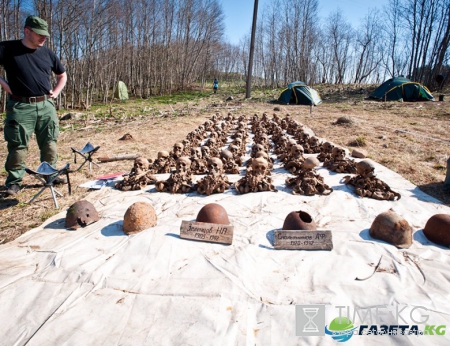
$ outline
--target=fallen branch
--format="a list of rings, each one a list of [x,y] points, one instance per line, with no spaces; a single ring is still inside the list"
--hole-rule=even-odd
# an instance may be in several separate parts
[[[107,157],[98,157],[98,160],[101,162],[107,162],[125,160],[133,160],[140,156],[136,154],[126,154],[124,155],[119,155]]]

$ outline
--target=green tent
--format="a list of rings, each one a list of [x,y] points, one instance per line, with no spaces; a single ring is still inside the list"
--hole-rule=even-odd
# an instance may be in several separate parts
[[[286,104],[314,105],[319,105],[322,101],[319,94],[305,83],[300,81],[296,81],[289,84],[286,89],[283,90],[278,99],[279,102]]]
[[[128,93],[127,88],[124,82],[123,81],[119,81],[117,87],[116,93],[116,97],[121,100],[128,100]]]
[[[395,77],[386,81],[377,88],[369,97],[370,98],[381,100],[394,101],[402,100],[403,101],[434,101],[433,97],[429,90],[424,86],[419,83],[415,82],[403,77]]]

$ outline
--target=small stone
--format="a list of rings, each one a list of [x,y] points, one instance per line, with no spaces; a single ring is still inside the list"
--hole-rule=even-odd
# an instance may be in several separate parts
[[[351,156],[357,158],[366,158],[368,154],[366,150],[362,149],[353,149]]]
[[[387,144],[383,144],[383,148],[387,148],[390,146]]]
[[[228,101],[232,101],[234,98],[231,96],[230,96],[225,100]]]

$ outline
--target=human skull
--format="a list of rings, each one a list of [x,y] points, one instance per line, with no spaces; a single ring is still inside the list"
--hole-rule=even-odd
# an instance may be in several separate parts
[[[252,173],[255,175],[266,175],[266,174],[268,167],[268,162],[266,159],[259,157],[261,158],[256,158],[252,159],[252,166],[251,164],[252,169]]]
[[[291,150],[292,146],[297,145],[297,144],[296,140],[291,138],[291,139],[288,140],[287,144],[287,148],[290,152]]]
[[[227,162],[233,160],[234,160],[233,153],[231,151],[227,150],[222,150],[220,154],[220,158],[221,158],[223,162]]]
[[[234,156],[240,155],[239,154],[239,147],[235,145],[231,144],[232,145],[229,145],[228,149],[233,155]]]
[[[207,120],[206,122],[205,120],[204,127],[206,131],[210,131],[213,124],[213,122],[209,120]]]
[[[197,148],[192,148],[191,151],[191,158],[192,160],[196,160],[197,158],[197,160],[202,158],[202,153],[200,147],[195,147]]]
[[[356,169],[358,174],[364,177],[374,177],[375,175],[374,173],[375,167],[371,161],[371,160],[366,159],[356,163]]]
[[[331,142],[325,141],[327,142],[322,143],[322,152],[325,153],[331,153],[334,147],[334,146]]]
[[[210,156],[210,148],[207,146],[203,146],[201,147],[202,157],[206,159],[207,158]]]
[[[261,144],[256,144],[252,146],[252,156],[255,157],[258,152],[261,151],[265,151],[265,147]]]
[[[215,138],[209,138],[206,144],[209,147],[215,147],[217,144],[217,142]]]
[[[183,173],[183,172],[187,173],[189,170],[191,165],[191,161],[188,157],[184,156],[178,159],[176,163],[176,168],[177,172],[179,172]]]
[[[265,151],[259,151],[255,154],[255,158],[261,158],[259,157],[266,159],[269,163],[270,156],[269,158],[269,154]]]
[[[173,147],[173,151],[174,155],[178,156],[182,155],[182,154],[184,147],[183,143],[179,142],[178,142],[176,143],[175,143]]]
[[[309,145],[312,147],[317,147],[319,145],[320,141],[318,137],[314,136],[312,136],[309,140]]]
[[[157,153],[157,158],[156,162],[160,165],[164,164],[169,158],[170,155],[169,152],[165,151],[161,151]]]
[[[340,161],[344,160],[346,155],[345,151],[346,150],[341,147],[337,147],[337,146],[332,149],[332,156],[335,161]]]
[[[309,142],[309,141],[311,137],[311,135],[307,132],[303,132],[302,136],[301,137],[304,142]]]
[[[285,148],[288,142],[288,141],[287,137],[283,136],[281,136],[278,141],[277,146],[284,148]]]
[[[234,139],[233,144],[239,147],[240,149],[242,146],[242,140],[239,138],[235,138],[235,141]]]
[[[150,165],[149,161],[145,158],[139,157],[135,159],[133,167],[136,174],[140,174],[148,170]]]
[[[215,175],[221,175],[223,172],[223,163],[219,158],[215,157],[210,159],[209,159],[207,163],[208,171],[210,174]]]
[[[313,156],[305,159],[301,166],[303,169],[310,170],[314,169],[315,167],[320,165],[320,161],[315,157]]]
[[[303,146],[299,144],[298,144],[291,146],[291,155],[295,158],[299,158],[303,156],[304,150]]]

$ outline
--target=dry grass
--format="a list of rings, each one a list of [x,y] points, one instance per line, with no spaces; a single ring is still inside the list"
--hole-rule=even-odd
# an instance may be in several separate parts
[[[424,191],[450,206],[450,195],[442,191],[446,170],[446,162],[450,154],[450,102],[403,103],[395,102],[384,103],[364,100],[365,95],[354,93],[350,90],[342,91],[319,90],[325,102],[311,110],[304,106],[281,106],[271,103],[278,95],[278,91],[254,94],[252,100],[244,100],[245,94],[233,94],[234,101],[224,102],[229,95],[225,91],[198,101],[179,104],[156,105],[149,100],[112,105],[107,115],[102,115],[100,110],[85,112],[83,119],[61,121],[61,134],[59,138],[59,168],[69,161],[74,168],[72,148],[81,149],[88,141],[101,147],[96,157],[124,154],[138,154],[148,158],[155,158],[158,151],[171,149],[175,142],[184,139],[187,134],[216,112],[225,115],[229,112],[238,116],[244,114],[249,116],[266,112],[270,115],[276,113],[280,116],[288,114],[312,129],[318,136],[351,149],[351,145],[363,146],[371,158],[403,176]],[[8,242],[40,224],[53,215],[68,208],[73,203],[88,196],[90,191],[78,186],[82,183],[108,173],[130,172],[133,161],[114,161],[100,164],[100,168],[94,168],[90,173],[87,167],[70,175],[72,186],[72,195],[68,197],[66,185],[58,188],[66,197],[58,199],[60,210],[55,209],[50,193],[46,191],[33,204],[26,204],[39,189],[34,179],[27,174],[24,179],[25,189],[16,196],[6,198],[0,190],[0,243]],[[39,155],[35,140],[33,138],[26,163],[31,169],[39,166]],[[0,142],[0,159],[3,163],[6,156],[6,144],[2,138]],[[134,138],[128,141],[118,140],[127,132]],[[4,181],[7,173],[3,170],[0,178]]]

